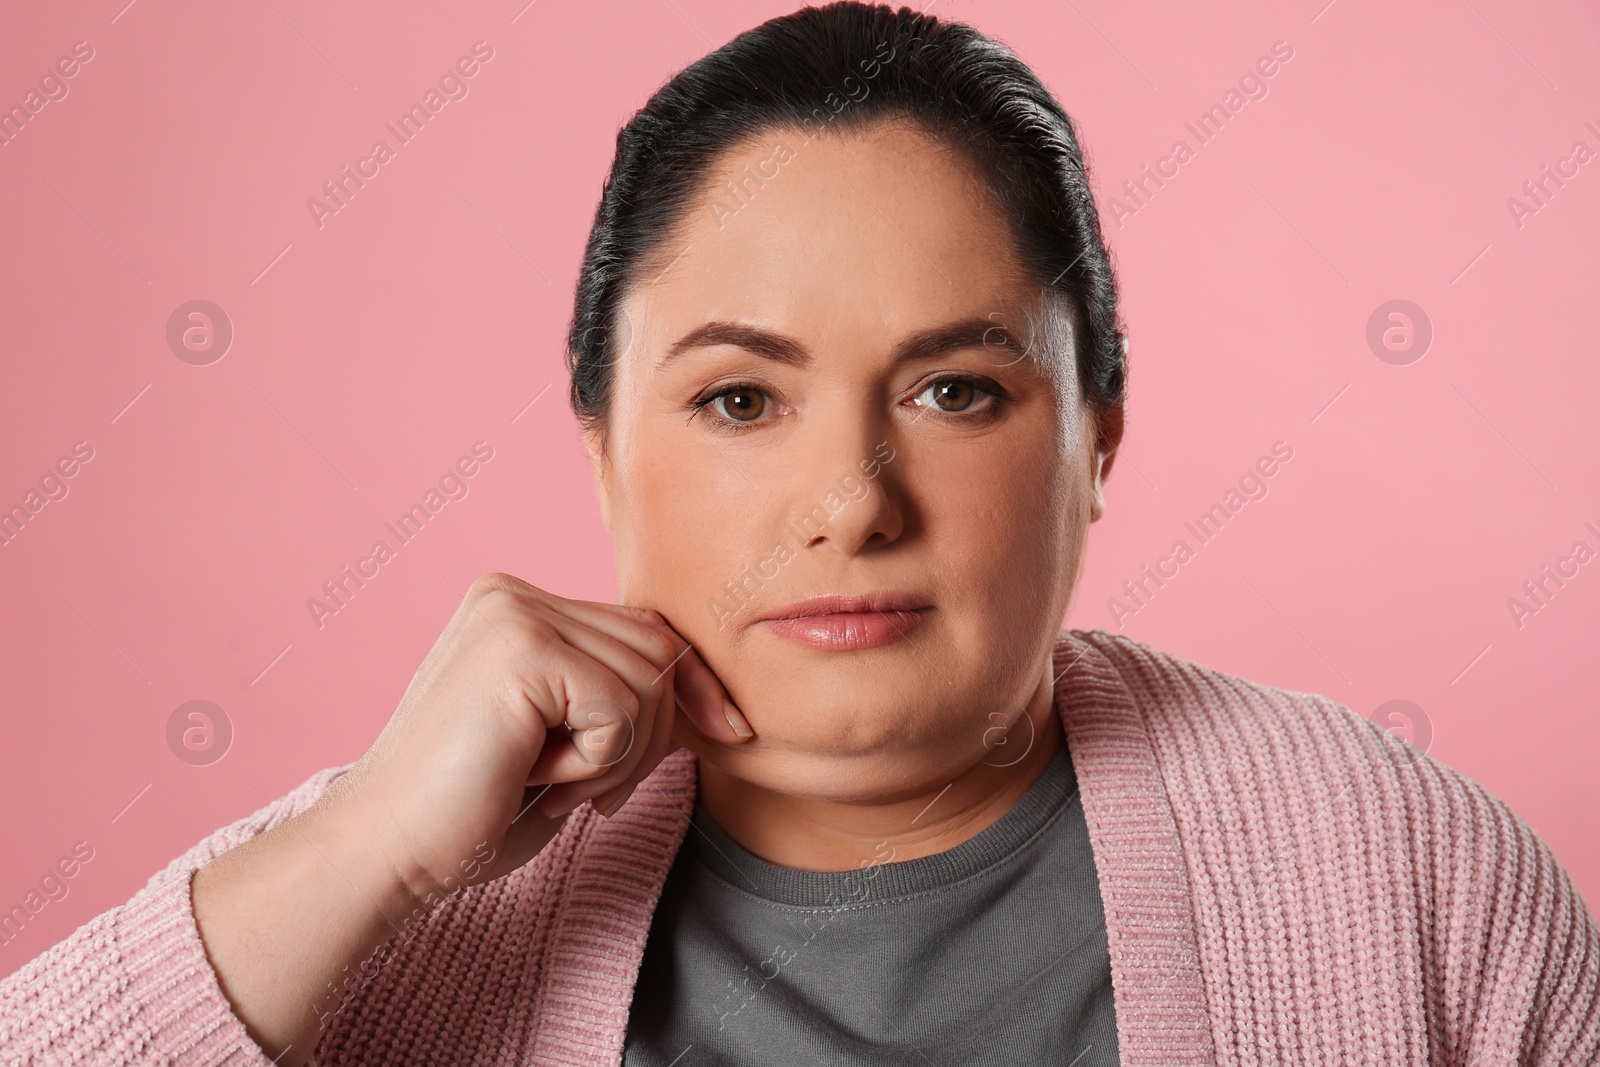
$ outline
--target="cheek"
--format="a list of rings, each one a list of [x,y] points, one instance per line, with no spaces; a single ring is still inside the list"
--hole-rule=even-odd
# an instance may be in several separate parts
[[[735,579],[746,561],[760,556],[773,547],[760,539],[764,495],[727,459],[716,454],[707,443],[686,436],[643,442],[629,473],[624,536],[618,539],[618,567],[626,569],[629,593],[673,618],[683,618],[685,609],[702,610],[707,597],[716,596],[724,581]]]
[[[942,477],[930,469],[927,476],[944,486],[927,499],[941,502],[932,510],[938,556],[948,561],[962,597],[971,599],[967,625],[982,628],[988,641],[1001,640],[999,634],[1030,635],[1057,624],[1077,573],[1087,529],[1087,490],[1077,453],[1041,425],[1040,432],[971,450],[962,457],[959,477]]]

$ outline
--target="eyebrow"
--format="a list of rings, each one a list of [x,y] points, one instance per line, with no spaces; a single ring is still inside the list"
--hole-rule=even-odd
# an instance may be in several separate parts
[[[802,368],[811,365],[812,357],[801,343],[780,333],[743,323],[726,321],[712,321],[701,325],[673,343],[654,366],[658,372],[687,352],[701,347],[734,346],[774,362]],[[930,328],[910,335],[895,346],[890,357],[895,363],[928,359],[955,350],[996,346],[1009,350],[1015,362],[1028,357],[1027,347],[1005,327],[989,319],[973,317]]]

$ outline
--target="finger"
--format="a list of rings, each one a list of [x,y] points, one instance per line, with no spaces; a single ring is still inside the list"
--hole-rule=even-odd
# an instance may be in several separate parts
[[[651,773],[674,747],[673,730],[678,696],[673,692],[658,711],[653,723],[653,733],[646,750],[632,774],[621,784],[594,797],[593,801],[595,808],[608,818],[616,813],[633,793],[641,781]]]
[[[657,674],[670,663],[680,648],[671,642],[664,631],[669,629],[661,615],[655,611],[631,606],[579,600],[560,600],[556,597],[560,613],[599,632],[604,633],[626,644],[643,658],[655,664]]]
[[[558,739],[548,745],[530,772],[529,782],[555,782],[593,778],[588,766],[614,767],[647,742],[652,732],[651,716],[624,718],[614,706],[598,701],[592,706],[572,706],[565,721],[572,734],[565,745]],[[633,690],[640,708],[649,708],[660,703],[661,693],[671,691],[671,662],[665,658],[673,647],[657,632],[627,635],[634,640],[634,647],[572,618],[557,615],[548,621],[571,646],[614,670]],[[641,648],[658,660],[666,660],[667,671],[659,670],[634,649]]]
[[[644,741],[640,734],[648,736],[650,715],[631,717],[622,709],[603,701],[592,701],[574,709],[568,716],[575,723],[570,736],[551,735],[528,773],[528,784],[566,782],[596,779],[627,759]]]
[[[671,685],[662,686],[656,707],[640,716],[635,748],[630,757],[620,761],[603,775],[592,780],[578,780],[554,784],[539,800],[539,808],[548,816],[554,818],[572,810],[585,800],[625,791],[630,792],[635,785],[650,773],[672,746],[673,707],[674,697]]]
[[[720,681],[688,643],[660,613],[648,608],[583,601],[568,601],[562,605],[576,618],[625,642],[647,642],[654,636],[665,637],[671,646],[672,660],[677,666],[677,685],[686,719],[710,739],[729,744],[739,744],[754,737],[753,730]],[[649,654],[640,649],[640,653],[651,659]]]
[[[685,719],[709,739],[727,744],[741,744],[754,737],[754,731],[727,693],[721,681],[692,648],[685,643],[685,651],[677,664],[676,687],[683,700]],[[673,631],[672,635],[678,642],[684,640]]]
[[[548,733],[529,770],[531,783],[534,769],[548,770],[556,762],[562,779],[597,778],[629,748],[641,706],[653,706],[657,697],[646,687],[644,701],[612,668],[559,639],[550,639],[538,651],[538,667],[530,667],[518,677],[523,696],[539,714]],[[557,731],[564,726],[571,731],[566,737]]]
[[[662,676],[662,666],[655,663],[670,646],[662,644],[660,634],[643,639],[631,634],[621,638],[604,629],[598,629],[572,617],[553,613],[546,621],[567,644],[612,670],[634,692],[641,708],[651,707],[655,702]],[[580,723],[572,722],[574,729],[579,728]]]

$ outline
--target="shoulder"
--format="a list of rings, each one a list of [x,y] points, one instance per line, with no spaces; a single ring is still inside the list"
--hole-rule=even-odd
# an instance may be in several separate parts
[[[1569,1050],[1600,1045],[1600,1022],[1588,1020],[1600,996],[1600,929],[1560,863],[1534,830],[1493,792],[1333,699],[1252,682],[1105,631],[1065,631],[1056,649],[1058,672],[1077,656],[1120,684],[1155,757],[1185,855],[1204,941],[1240,949],[1247,943],[1270,959],[1305,936],[1335,957],[1388,959],[1418,977],[1417,1004],[1458,1041],[1496,1043],[1508,1040]],[[1477,1013],[1458,1014],[1448,1005],[1459,996],[1478,1001]]]
[[[1329,697],[1261,684],[1197,664],[1124,636],[1101,631],[1067,631],[1058,654],[1099,656],[1121,682],[1154,753],[1176,820],[1195,834],[1228,833],[1234,858],[1252,854],[1272,863],[1293,858],[1306,872],[1386,871],[1425,897],[1485,892],[1476,905],[1544,900],[1543,906],[1584,908],[1549,849],[1528,824],[1488,788]]]
[[[1401,770],[1426,764],[1449,776],[1462,777],[1428,757],[1393,730],[1382,728],[1339,702],[1320,694],[1291,690],[1245,679],[1183,658],[1123,635],[1100,630],[1062,632],[1057,656],[1098,655],[1115,674],[1135,707],[1160,760],[1175,771],[1182,764],[1187,773],[1274,772],[1253,782],[1262,791],[1375,785],[1374,776],[1393,780]]]

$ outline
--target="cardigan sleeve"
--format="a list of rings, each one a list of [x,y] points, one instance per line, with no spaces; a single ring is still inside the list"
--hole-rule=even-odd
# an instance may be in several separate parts
[[[1502,800],[1470,779],[1433,764],[1433,775],[1419,767],[1433,801],[1430,814],[1435,890],[1435,994],[1444,1025],[1445,1053],[1450,1062],[1561,1067],[1600,1064],[1600,928],[1560,862],[1536,832]]]
[[[199,935],[192,908],[190,889],[193,873],[215,857],[306,810],[349,765],[321,770],[289,793],[248,816],[217,830],[156,873],[132,899],[89,920],[73,933],[0,982],[0,1061],[9,1064],[50,1065],[162,1064],[177,1067],[269,1067],[273,1063],[256,1044],[222,992]]]

